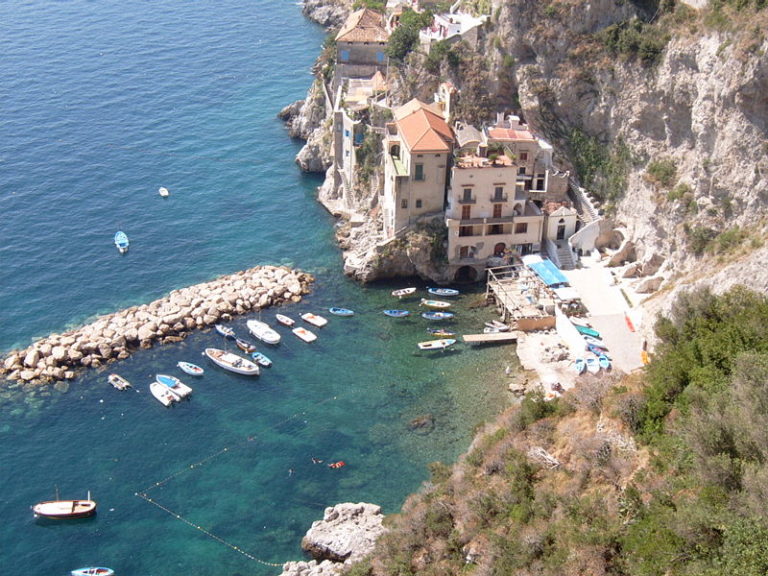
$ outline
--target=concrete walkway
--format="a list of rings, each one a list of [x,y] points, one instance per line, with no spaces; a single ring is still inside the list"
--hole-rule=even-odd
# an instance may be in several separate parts
[[[600,262],[592,258],[584,258],[581,260],[583,268],[563,271],[571,286],[579,292],[582,302],[589,312],[587,320],[601,334],[603,342],[609,347],[608,355],[612,360],[612,364],[616,369],[628,373],[642,366],[642,340],[639,334],[631,329],[627,317],[630,307],[610,271]]]

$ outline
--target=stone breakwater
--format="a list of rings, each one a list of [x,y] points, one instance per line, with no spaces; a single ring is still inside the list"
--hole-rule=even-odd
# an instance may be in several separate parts
[[[151,347],[155,343],[178,342],[194,330],[209,327],[219,321],[249,312],[285,302],[299,302],[315,279],[309,274],[283,267],[260,266],[194,286],[172,291],[167,297],[101,317],[88,325],[60,334],[53,334],[36,342],[24,350],[13,351],[6,356],[0,368],[0,375],[8,380],[37,384],[74,378],[79,370],[127,358],[135,349]]]

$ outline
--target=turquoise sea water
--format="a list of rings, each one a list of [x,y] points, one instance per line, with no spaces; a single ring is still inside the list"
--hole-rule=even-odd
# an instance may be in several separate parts
[[[0,3],[0,309],[0,352],[28,345],[33,339],[86,322],[94,316],[161,297],[171,290],[259,264],[285,263],[314,273],[318,280],[310,297],[280,310],[293,316],[338,305],[357,310],[354,318],[331,318],[314,345],[305,345],[284,329],[281,346],[264,350],[276,363],[256,380],[221,372],[199,357],[203,347],[226,344],[212,331],[196,333],[181,343],[138,352],[128,360],[83,374],[63,392],[49,387],[29,392],[16,386],[0,390],[0,566],[2,573],[57,575],[83,565],[108,565],[121,575],[276,575],[283,560],[301,559],[300,538],[326,507],[342,501],[371,501],[392,513],[426,479],[428,462],[454,460],[468,445],[475,426],[507,404],[501,376],[512,350],[459,348],[445,353],[418,353],[416,342],[428,339],[416,300],[394,302],[388,292],[404,284],[362,287],[342,276],[340,255],[333,241],[333,220],[314,200],[319,179],[301,175],[292,161],[299,144],[290,141],[275,115],[282,106],[304,96],[324,31],[303,19],[297,4],[267,0],[129,3],[70,1]],[[182,375],[174,365],[181,359],[204,365],[204,377],[184,379],[195,390],[191,400],[166,410],[148,394],[148,384],[158,372]],[[56,488],[62,498],[83,498],[89,489],[100,505],[96,518],[64,523],[34,521],[29,505],[55,496]],[[470,307],[472,295],[458,300],[458,331],[474,331],[491,313]],[[109,371],[118,371],[134,383],[135,390],[119,393],[105,382]],[[121,257],[111,242],[117,228],[131,237],[131,252]],[[415,317],[396,321],[380,313],[389,306],[410,308]],[[409,422],[427,414],[435,420],[432,430],[409,430]],[[325,463],[344,459],[346,467],[332,471]],[[232,323],[244,336],[246,317]],[[172,191],[166,200],[157,195],[159,185]],[[272,322],[275,310],[265,310],[261,318]]]

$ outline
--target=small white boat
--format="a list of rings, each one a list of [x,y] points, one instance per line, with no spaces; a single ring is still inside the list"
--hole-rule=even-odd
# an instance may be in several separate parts
[[[162,374],[156,374],[156,382],[166,386],[175,397],[178,400],[188,397],[192,393],[192,389],[174,376]]]
[[[115,572],[111,568],[101,567],[86,567],[73,570],[70,572],[70,576],[114,576]]]
[[[127,235],[122,231],[117,231],[114,237],[114,241],[115,245],[120,253],[123,254],[127,252],[129,248],[129,241]]]
[[[598,357],[598,363],[601,369],[608,370],[611,368],[611,362],[607,355],[601,353]]]
[[[169,195],[170,194],[168,189],[164,187],[160,187],[158,190],[158,194],[162,197],[168,197]]]
[[[311,313],[306,313],[300,316],[305,321],[317,327],[323,327],[328,323],[327,319],[315,314]]]
[[[417,291],[416,287],[409,287],[392,291],[392,296],[399,298],[403,298],[403,297],[411,295]]]
[[[339,307],[332,307],[328,309],[330,313],[338,316],[347,317],[354,315],[354,311],[350,309]]]
[[[227,370],[243,375],[256,376],[260,374],[259,366],[250,360],[242,357],[237,354],[223,350],[214,348],[206,348],[204,354],[213,362],[217,365]]]
[[[308,343],[315,341],[317,337],[314,333],[309,330],[302,327],[297,327],[292,330],[293,333],[302,340]]]
[[[223,336],[227,338],[235,338],[236,336],[234,331],[231,327],[220,324],[215,324],[215,328],[218,333]]]
[[[281,338],[280,334],[273,329],[266,323],[259,320],[247,320],[246,325],[251,334],[258,339],[268,344],[276,345],[280,342]]]
[[[176,364],[181,370],[187,374],[194,376],[200,376],[204,374],[204,369],[201,367],[195,364],[183,361],[181,361]]]
[[[421,305],[437,309],[446,309],[450,307],[451,303],[444,301],[425,299],[421,298]]]
[[[81,518],[93,515],[96,511],[97,503],[91,499],[89,491],[87,498],[82,500],[60,500],[40,502],[32,507],[33,512],[36,517],[41,517],[58,519],[69,518]]]
[[[506,324],[502,322],[497,320],[493,320],[493,321],[485,323],[485,327],[494,329],[498,332],[506,332],[510,330],[510,327]]]
[[[173,395],[168,387],[154,380],[149,386],[151,394],[162,404],[167,407],[177,400],[177,397]]]
[[[275,315],[276,321],[281,324],[286,326],[291,327],[295,324],[295,321],[291,318],[285,315],[279,313]]]
[[[418,343],[419,349],[424,350],[442,350],[456,343],[456,339],[447,338],[445,339],[440,339],[422,342]]]
[[[122,391],[132,387],[129,381],[124,378],[118,374],[114,373],[108,375],[108,382],[115,388]]]
[[[459,295],[459,290],[448,288],[440,288],[428,287],[427,290],[430,294],[442,297],[453,297]]]
[[[260,352],[256,351],[251,354],[252,359],[259,365],[265,367],[269,367],[272,365],[272,361],[267,356]]]
[[[598,359],[591,357],[586,360],[586,369],[589,373],[596,374],[599,372],[601,368],[598,362]]]

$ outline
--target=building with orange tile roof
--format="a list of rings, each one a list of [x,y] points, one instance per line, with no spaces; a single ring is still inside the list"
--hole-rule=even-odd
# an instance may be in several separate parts
[[[373,10],[363,8],[350,14],[336,36],[336,45],[337,51],[335,79],[336,83],[335,90],[341,80],[345,78],[370,78],[378,71],[386,76],[388,61],[386,54],[386,48],[389,38],[389,33],[385,26],[384,16]]]
[[[454,144],[453,131],[435,107],[414,99],[393,111],[394,122],[388,123],[385,129],[384,144],[385,157],[383,214],[385,235],[388,239],[426,215],[442,215],[449,167]]]

